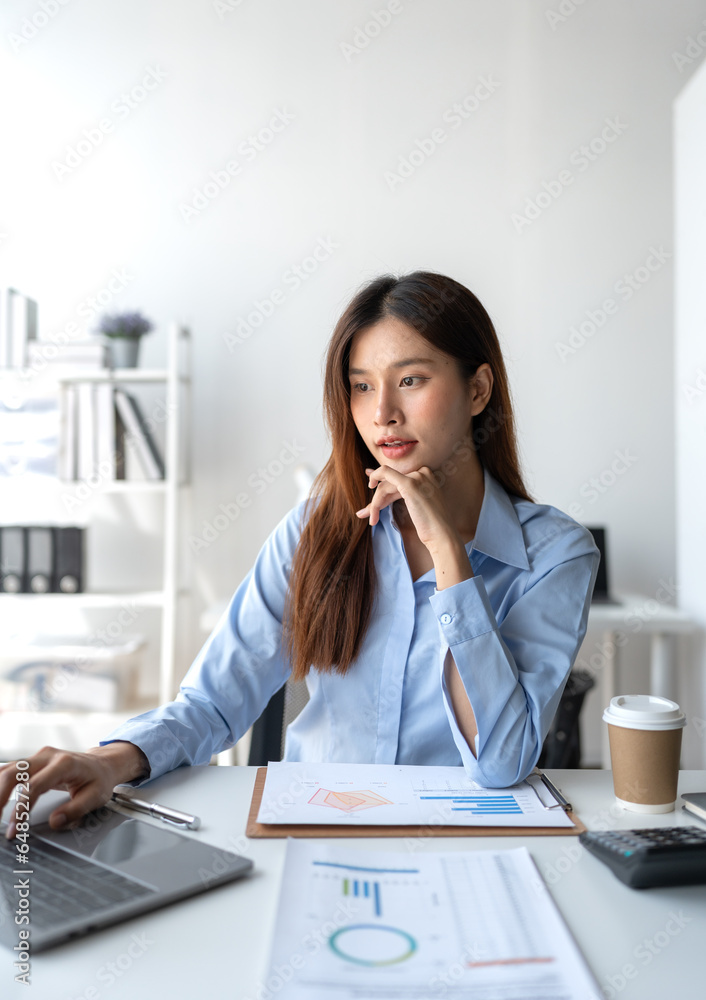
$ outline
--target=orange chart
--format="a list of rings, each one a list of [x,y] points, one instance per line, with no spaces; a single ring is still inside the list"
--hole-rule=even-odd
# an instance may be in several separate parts
[[[349,792],[335,791],[323,788],[319,788],[310,799],[308,804],[331,807],[349,813],[385,804],[393,804],[376,793],[369,790],[353,791]]]

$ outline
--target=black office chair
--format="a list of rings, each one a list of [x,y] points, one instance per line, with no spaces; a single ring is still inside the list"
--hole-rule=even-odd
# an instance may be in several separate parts
[[[562,694],[558,708],[544,742],[538,763],[541,768],[579,768],[581,764],[581,751],[579,717],[586,693],[595,685],[595,678],[586,670],[572,670]]]
[[[270,761],[279,761],[283,759],[286,729],[307,703],[309,697],[306,683],[302,681],[296,682],[289,679],[282,688],[273,695],[265,709],[253,726],[248,761],[249,765],[264,766]]]
[[[555,768],[580,768],[581,754],[579,716],[586,693],[595,685],[595,679],[585,670],[572,670],[570,674],[553,721],[544,743],[538,763],[540,767]],[[300,712],[308,700],[308,693],[305,682],[288,681],[272,698],[253,728],[248,761],[248,765],[263,766],[269,761],[279,761],[283,758],[286,728]]]

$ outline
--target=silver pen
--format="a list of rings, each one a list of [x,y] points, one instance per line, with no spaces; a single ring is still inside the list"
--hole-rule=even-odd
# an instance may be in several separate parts
[[[118,792],[114,792],[111,797],[113,801],[124,807],[149,815],[166,823],[194,830],[200,828],[200,818],[156,803],[151,803],[142,799]]]

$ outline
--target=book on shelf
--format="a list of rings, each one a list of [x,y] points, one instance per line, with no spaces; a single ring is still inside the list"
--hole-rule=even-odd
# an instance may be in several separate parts
[[[10,338],[9,337],[9,288],[0,285],[0,368],[7,368],[11,366]]]
[[[69,384],[63,388],[60,421],[60,443],[58,467],[59,478],[64,481],[71,481],[76,478],[77,462],[78,416],[78,393],[76,384]]]
[[[9,313],[8,290],[0,285],[0,368],[10,368],[10,346],[7,337],[7,333]]]
[[[93,386],[94,392],[93,400],[95,408],[95,459],[100,477],[109,480],[116,480],[116,430],[114,388],[110,383],[100,383]]]
[[[94,385],[89,382],[78,382],[77,387],[77,459],[76,478],[82,480],[92,477],[97,473],[96,449],[96,422],[94,408]]]
[[[69,481],[97,478],[103,481],[124,480],[140,480],[157,481],[165,478],[164,462],[137,399],[131,394],[109,383],[79,382],[65,385],[62,396],[61,443],[59,462],[59,478]]]
[[[10,315],[11,361],[11,367],[21,368],[26,366],[29,342],[35,340],[37,336],[37,306],[36,302],[15,289],[10,289],[9,311]]]
[[[26,368],[29,343],[36,341],[38,312],[36,301],[30,298],[14,288],[1,287],[0,292],[0,368]]]
[[[32,369],[58,375],[84,370],[102,370],[108,367],[108,346],[94,338],[82,338],[59,343],[49,340],[37,340],[29,344],[27,354],[27,365]]]
[[[124,444],[125,432],[125,428],[119,412],[114,399],[114,431],[113,442],[115,461],[115,478],[122,481],[131,479],[130,470],[126,460]]]
[[[137,458],[145,476],[149,480],[159,480],[165,478],[165,468],[163,460],[145,419],[138,401],[133,395],[120,388],[115,389],[115,405],[124,429],[123,441],[124,445],[124,452],[133,451]]]

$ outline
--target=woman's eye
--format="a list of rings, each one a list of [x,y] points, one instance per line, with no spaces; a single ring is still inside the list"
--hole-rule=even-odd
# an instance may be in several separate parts
[[[369,387],[367,383],[357,383],[353,385],[353,389],[358,392],[362,392],[362,393],[366,392]]]
[[[422,377],[416,376],[407,376],[402,379],[402,383],[408,387],[410,387],[412,383],[420,382],[426,380]]]

